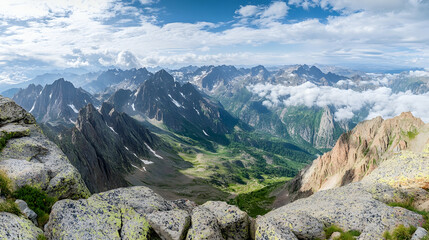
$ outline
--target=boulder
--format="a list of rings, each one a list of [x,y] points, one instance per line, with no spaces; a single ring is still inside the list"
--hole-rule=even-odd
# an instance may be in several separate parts
[[[0,126],[4,125],[8,123],[19,123],[32,124],[36,122],[33,116],[25,111],[23,108],[18,105],[12,100],[11,99],[0,96]]]
[[[150,224],[150,225],[163,240],[180,240],[185,238],[188,229],[190,225],[190,216],[188,212],[184,210],[172,210],[168,211],[160,211],[154,212],[146,216]]]
[[[274,227],[281,231],[291,231],[297,238],[302,239],[323,239],[325,235],[324,232],[324,226],[323,222],[314,217],[313,217],[306,213],[297,211],[292,214],[285,212],[275,212],[266,214],[264,217],[268,219]]]
[[[338,239],[341,235],[341,233],[339,232],[336,232],[332,233],[332,234],[329,239],[329,240],[333,240]]]
[[[9,159],[9,160],[0,161],[0,170],[4,171],[9,178],[11,179],[13,184],[12,189],[16,190],[17,189],[26,185],[30,185],[36,187],[40,189],[46,189],[49,184],[49,175],[47,170],[44,165],[45,164],[39,163],[35,163],[24,160]]]
[[[306,221],[313,222],[321,227],[320,222],[326,225],[337,225],[346,231],[351,230],[359,230],[362,234],[359,239],[379,239],[386,230],[392,229],[399,224],[418,226],[423,220],[422,216],[418,214],[399,207],[391,207],[373,197],[364,184],[360,183],[352,183],[348,185],[338,188],[318,192],[307,198],[298,200],[294,202],[272,211],[263,217],[257,218],[257,232],[261,226],[271,229],[275,229],[276,233],[283,233],[288,234],[291,229],[283,226],[281,222],[285,223],[293,221],[296,226],[305,226]],[[311,216],[319,221],[308,218],[300,219],[306,215]],[[265,233],[273,230],[263,230]],[[295,234],[300,235],[295,229]]]
[[[419,240],[426,236],[429,233],[423,228],[420,227],[418,228],[417,229],[412,236],[411,240]]]
[[[35,226],[31,221],[25,218],[17,216],[13,214],[4,212],[0,212],[0,239],[15,240],[32,239],[36,240],[39,235],[43,234],[43,231]]]
[[[51,196],[61,199],[69,198],[76,199],[89,197],[90,193],[76,168],[74,168],[61,150],[44,136],[40,128],[36,125],[33,117],[22,108],[11,100],[0,96],[0,137],[7,133],[11,138],[6,138],[7,142],[0,155],[0,169],[5,171],[8,177],[12,179],[14,189],[27,185],[35,187],[47,192]]]
[[[188,232],[186,239],[189,240],[224,240],[223,236],[222,236],[220,227],[217,219],[212,212],[211,212],[206,208],[200,206],[193,209],[192,215],[192,225]]]
[[[255,228],[256,229],[255,236],[255,240],[262,240],[279,239],[298,240],[298,238],[294,235],[290,229],[291,228],[286,228],[280,229],[275,226],[272,221],[265,217],[259,217],[256,219]]]
[[[45,226],[45,231],[49,239],[146,239],[150,233],[150,226],[147,220],[149,214],[158,211],[168,211],[177,208],[174,204],[165,200],[148,188],[140,186],[140,187],[121,188],[102,193],[96,194],[87,199],[75,200],[62,200],[53,205],[49,221]]]
[[[247,213],[241,211],[238,207],[230,205],[224,202],[218,201],[209,201],[202,205],[202,206],[210,211],[217,219],[222,232],[222,234],[225,239],[238,240],[244,240],[249,238],[249,219]]]
[[[14,202],[18,205],[18,207],[25,216],[30,220],[37,226],[38,226],[37,217],[38,217],[36,213],[28,207],[27,203],[24,201],[20,199],[18,199]]]

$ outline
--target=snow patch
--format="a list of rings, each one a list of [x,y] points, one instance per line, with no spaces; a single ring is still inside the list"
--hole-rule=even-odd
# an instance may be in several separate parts
[[[152,163],[154,162],[143,159],[139,158],[135,153],[132,153],[134,156],[140,160],[145,164],[149,165],[150,164],[154,164]]]
[[[180,91],[181,96],[186,99],[186,96],[181,92]]]
[[[49,96],[50,100],[52,97],[52,92]]]
[[[73,104],[68,104],[68,105],[75,113],[79,113],[79,112]]]
[[[154,154],[154,156],[160,159],[163,159],[163,157],[159,155],[146,143],[144,143],[147,148]]]
[[[141,171],[142,172],[146,172],[146,168],[145,167],[141,168],[138,167],[132,164],[131,163],[132,167],[133,167]]]
[[[205,131],[206,130],[202,130],[204,134],[204,135],[209,136]]]
[[[198,113],[196,114],[200,115],[200,113],[194,106],[194,110]]]
[[[116,134],[118,134],[115,130],[106,123],[107,126]]]
[[[181,104],[176,101],[169,93],[168,95],[172,101],[176,106],[176,107],[180,108],[180,107],[184,108]]]
[[[76,125],[77,122],[72,120],[73,119],[69,119],[69,121],[75,125]]]
[[[34,110],[36,103],[35,101],[34,103],[30,111],[29,110],[30,113]]]
[[[136,112],[134,102],[131,106],[134,112],[135,110]]]

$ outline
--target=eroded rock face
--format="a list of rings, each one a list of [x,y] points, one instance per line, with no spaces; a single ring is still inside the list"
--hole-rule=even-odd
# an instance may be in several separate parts
[[[88,197],[90,194],[79,173],[70,163],[67,158],[60,149],[43,135],[40,129],[35,123],[34,118],[21,107],[11,100],[0,96],[0,137],[6,138],[7,142],[6,146],[2,150],[0,156],[0,170],[3,170],[13,182],[13,188],[16,189],[25,185],[30,185],[46,191],[50,195],[59,199],[70,198],[75,199]]]
[[[351,131],[343,134],[338,140],[333,149],[317,159],[307,168],[299,173],[297,177],[289,183],[281,193],[276,201],[275,206],[279,207],[300,197],[309,195],[320,190],[324,190],[343,186],[352,182],[356,182],[368,175],[384,161],[399,152],[411,148],[420,148],[416,140],[419,136],[426,137],[426,133],[421,133],[426,127],[422,120],[416,118],[409,112],[391,119],[384,120],[380,117],[360,123]]]
[[[43,231],[35,226],[31,221],[23,217],[19,217],[13,214],[4,212],[0,212],[0,239],[16,240],[27,239],[37,239],[38,235],[43,234]]]

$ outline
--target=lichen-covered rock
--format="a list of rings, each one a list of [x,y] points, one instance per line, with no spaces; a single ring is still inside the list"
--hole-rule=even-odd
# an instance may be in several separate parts
[[[35,163],[24,160],[9,159],[9,160],[0,161],[0,170],[4,171],[7,175],[13,182],[13,189],[15,190],[26,185],[30,185],[36,187],[40,189],[46,189],[49,183],[49,177],[48,172],[43,163]]]
[[[44,136],[31,115],[11,100],[0,96],[0,133],[8,136],[6,145],[2,150],[0,154],[0,169],[4,170],[10,179],[12,179],[14,189],[27,185],[31,185],[45,191],[50,195],[59,199],[71,198],[76,199],[89,197],[90,193],[77,170],[71,164],[62,151],[53,143]]]
[[[122,219],[121,239],[124,240],[143,240],[150,239],[149,236],[150,228],[149,224],[146,219],[142,214],[136,212],[131,208],[124,208],[126,209],[121,209]]]
[[[97,194],[94,195],[89,198],[95,201],[103,201],[115,206],[121,206],[128,207],[133,209],[137,212],[146,215],[155,211],[165,211],[172,210],[178,207],[173,203],[164,199],[159,195],[154,192],[150,189],[146,187],[142,186],[133,186],[135,187],[120,188]]]
[[[417,229],[412,236],[411,240],[419,240],[426,236],[429,233],[423,228],[420,227],[418,228]]]
[[[67,200],[69,199],[57,202],[52,209],[49,222],[45,226],[45,231],[48,239],[109,239],[120,239],[120,232],[122,224],[122,218],[121,209],[117,206],[111,205],[102,201],[95,201],[91,199],[73,200]]]
[[[19,217],[13,214],[4,212],[0,212],[0,239],[15,240],[36,240],[39,234],[43,234],[42,230],[38,228],[29,220],[22,217]]]
[[[267,218],[271,223],[271,225],[276,227],[279,231],[283,232],[287,232],[291,231],[294,235],[300,239],[323,239],[324,235],[324,225],[321,221],[316,218],[311,216],[304,212],[294,212],[294,214],[289,214],[286,212],[273,212],[265,215],[264,218]]]
[[[222,236],[221,231],[217,218],[206,208],[200,206],[193,209],[192,215],[192,225],[188,232],[186,239],[189,240],[225,240]]]
[[[409,151],[403,151],[398,154],[381,163],[380,166],[369,175],[362,180],[363,183],[372,184],[381,183],[397,188],[420,188],[429,189],[429,154],[424,152],[422,153],[417,153]]]
[[[18,207],[25,216],[30,220],[37,226],[38,225],[37,218],[38,217],[36,213],[28,207],[27,203],[24,201],[20,199],[18,199],[14,202],[18,205]]]
[[[146,215],[156,211],[168,211],[177,207],[173,204],[165,200],[147,187],[138,186],[140,187],[121,188],[94,195],[87,199],[75,200],[63,200],[56,203],[52,209],[49,222],[45,226],[45,232],[49,239],[148,239],[150,227]]]
[[[33,116],[25,111],[23,108],[18,105],[12,100],[11,99],[0,96],[0,120],[1,124],[0,125],[4,125],[8,123],[20,123],[31,124],[36,122]]]
[[[292,232],[289,228],[286,228],[280,229],[275,226],[272,221],[271,222],[268,218],[262,217],[258,217],[256,220],[255,226],[256,230],[255,235],[255,240],[273,240],[271,239],[278,240],[284,239],[293,240],[298,240],[298,239]]]
[[[202,205],[202,207],[206,208],[216,216],[217,220],[222,232],[223,237],[228,240],[244,240],[249,238],[249,219],[247,213],[241,211],[238,207],[230,205],[224,202],[218,201],[209,201]]]
[[[380,201],[375,199],[362,183],[353,183],[343,187],[318,192],[307,198],[298,200],[275,210],[269,213],[265,216],[257,219],[257,225],[260,226],[259,219],[263,219],[265,222],[269,222],[271,227],[280,230],[274,223],[279,220],[279,216],[299,216],[303,213],[315,218],[326,225],[337,225],[346,231],[351,230],[359,230],[362,234],[359,239],[380,239],[384,231],[389,230],[400,224],[418,226],[422,223],[423,219],[421,215],[415,213],[399,207],[391,207]]]
[[[163,240],[180,240],[185,238],[188,229],[190,224],[190,217],[189,213],[185,210],[171,210],[169,211],[160,211],[154,212],[146,216],[151,226],[158,234]]]

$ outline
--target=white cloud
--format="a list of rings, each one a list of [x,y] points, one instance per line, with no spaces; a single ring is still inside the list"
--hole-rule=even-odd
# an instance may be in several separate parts
[[[242,6],[234,13],[238,14],[243,17],[250,17],[255,15],[259,12],[260,8],[260,7],[253,5],[245,5],[247,6]]]
[[[421,71],[415,70],[417,71],[410,71],[409,74],[411,77],[429,77],[429,71]]]
[[[131,52],[127,51],[121,51],[118,55],[116,61],[116,65],[122,68],[128,69],[131,68],[137,68],[141,67],[141,65],[137,59]]]
[[[429,93],[418,95],[408,92],[392,93],[392,89],[385,87],[381,87],[374,90],[369,90],[360,92],[351,90],[337,89],[339,88],[325,86],[319,87],[309,82],[296,86],[289,86],[266,84],[257,84],[249,87],[248,89],[255,94],[264,99],[264,105],[269,107],[272,106],[297,106],[301,105],[309,107],[316,106],[320,107],[329,106],[334,106],[336,109],[335,116],[336,120],[350,119],[358,112],[365,108],[369,108],[368,120],[377,116],[388,118],[396,116],[403,112],[410,111],[416,116],[422,118],[423,121],[429,122],[429,112],[426,110],[429,105]]]
[[[287,12],[289,8],[286,3],[281,1],[276,1],[278,2],[273,2],[269,7],[262,12],[261,17],[263,18],[276,19],[280,19],[286,16]]]

